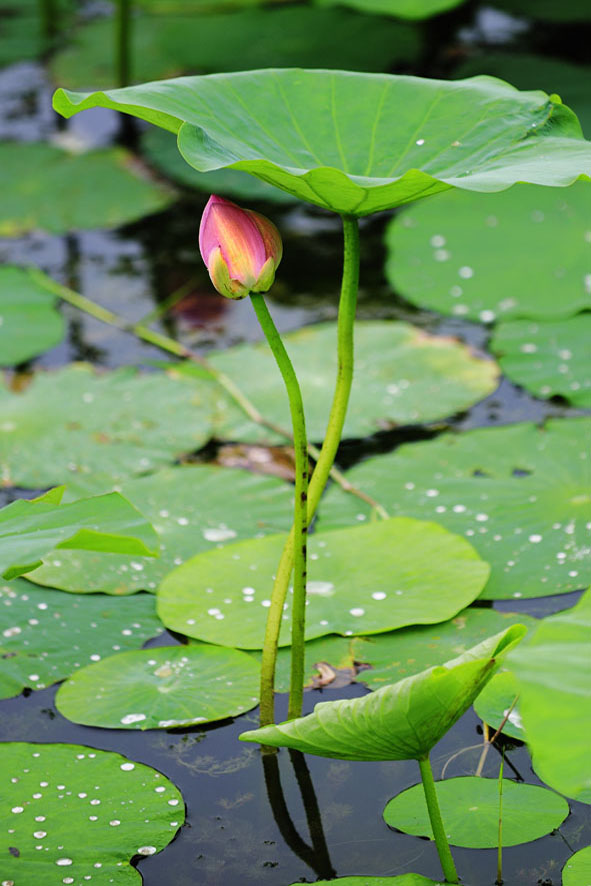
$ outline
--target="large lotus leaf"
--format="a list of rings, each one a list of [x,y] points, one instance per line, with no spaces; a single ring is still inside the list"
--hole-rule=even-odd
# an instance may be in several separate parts
[[[129,368],[97,374],[88,365],[77,364],[55,372],[38,373],[24,393],[14,393],[0,386],[0,471],[4,485],[36,488],[66,481],[73,475],[99,473],[116,480],[151,471],[170,463],[181,454],[200,448],[211,435],[211,414],[215,400],[212,386],[205,380],[186,379],[174,373],[156,372],[142,375]]]
[[[562,882],[563,886],[588,886],[591,882],[591,847],[587,847],[574,854],[566,863],[562,871]]]
[[[282,481],[240,470],[204,465],[166,468],[148,476],[134,479],[118,486],[126,497],[153,523],[160,537],[160,556],[156,559],[120,555],[62,551],[44,558],[44,564],[29,577],[37,583],[69,591],[100,591],[113,594],[132,593],[141,589],[153,591],[165,575],[182,562],[199,552],[219,548],[227,542],[290,529],[293,515],[293,487]],[[71,484],[69,488],[86,492],[105,488],[98,478],[90,477],[85,483]]]
[[[436,782],[436,790],[447,837],[452,845],[477,849],[497,847],[499,841],[500,787],[498,779],[467,776]],[[569,813],[568,802],[556,793],[538,785],[525,784],[503,779],[502,786],[502,846],[507,847],[530,842],[544,836],[559,827]],[[384,818],[387,824],[409,834],[433,838],[423,787],[419,784],[400,793],[388,803],[384,811]]]
[[[587,84],[591,75],[591,69],[575,64],[570,64],[564,60],[514,52],[487,52],[479,53],[462,64],[454,72],[454,76],[463,78],[479,74],[487,74],[507,80],[520,89],[530,89],[541,88],[546,91],[558,93],[563,101],[576,113],[581,123],[583,131],[587,136],[591,136],[591,98]],[[554,8],[558,8],[561,4],[553,3]]]
[[[368,761],[421,759],[426,757],[432,748],[468,708],[499,665],[508,650],[517,644],[527,629],[516,625],[484,641],[453,660],[387,686],[363,697],[316,704],[313,713],[305,717],[243,733],[239,739],[277,747],[290,747],[307,753],[339,759]]]
[[[519,705],[536,772],[543,781],[566,796],[588,800],[591,790],[591,758],[589,754],[589,736],[591,728],[591,589],[581,599],[575,607],[542,620],[533,637],[523,649],[514,653],[507,664],[516,675],[521,689]]]
[[[183,78],[87,95],[58,90],[54,98],[55,109],[66,117],[88,107],[103,106],[128,112],[179,134],[179,149],[190,165],[203,172],[228,167],[242,169],[303,199],[338,212],[360,216],[392,207],[450,187],[480,191],[501,191],[519,181],[563,187],[591,173],[591,144],[583,140],[577,120],[567,108],[542,92],[520,92],[502,81],[486,77],[451,82],[412,77],[319,70],[280,69]]]
[[[579,408],[591,408],[591,366],[589,346],[591,339],[591,313],[584,313],[567,319],[551,322],[535,322],[524,320],[502,323],[496,329],[490,347],[500,359],[501,368],[510,379],[539,397],[561,396]],[[591,293],[591,273],[589,279],[589,289]]]
[[[152,729],[192,725],[236,716],[254,707],[258,702],[260,667],[253,657],[239,650],[205,645],[154,648],[122,653],[82,668],[61,686],[56,697],[56,706],[65,717],[77,723],[108,728]]]
[[[23,688],[42,689],[65,678],[84,665],[120,651],[141,647],[145,641],[162,633],[163,627],[156,615],[153,597],[142,594],[132,600],[79,595],[67,596],[59,591],[37,587],[22,579],[0,587],[0,653],[3,668],[0,672],[0,698],[19,695]]]
[[[2,875],[6,884],[50,886],[91,882],[95,886],[109,886],[113,883],[141,885],[142,877],[129,862],[133,857],[154,855],[169,844],[184,821],[185,813],[182,796],[172,782],[151,767],[131,761],[118,753],[90,748],[84,745],[13,742],[1,745],[3,810],[2,831]]]
[[[384,428],[439,419],[460,411],[492,392],[496,387],[498,370],[495,363],[475,357],[466,346],[452,339],[431,336],[404,322],[358,322],[355,330],[356,372],[344,430],[345,437],[363,437]],[[284,336],[285,343],[298,375],[305,405],[308,437],[319,441],[324,437],[337,367],[336,345],[337,333],[335,324],[319,324]],[[267,418],[290,428],[288,405],[283,382],[268,346],[263,343],[242,345],[208,356],[214,367],[234,378],[240,379],[240,387]],[[219,401],[215,436],[252,441],[275,439],[266,428],[254,424],[229,399]]]
[[[586,0],[563,0],[559,3],[554,0],[495,0],[495,6],[515,15],[527,16],[535,20],[562,22],[572,22],[587,21],[591,19],[591,8]]]
[[[383,632],[411,624],[431,624],[448,619],[475,599],[486,581],[489,569],[465,540],[432,523],[397,518],[366,526],[315,534],[309,539],[306,633],[307,640],[335,632],[346,635]],[[279,535],[240,543],[196,556],[169,574],[158,588],[158,614],[169,629],[217,644],[256,649],[262,648],[266,620],[276,566],[285,542],[285,536]],[[280,645],[290,644],[290,597],[284,611]]]
[[[525,742],[525,733],[519,708],[515,701],[519,694],[519,687],[514,674],[510,671],[503,671],[495,674],[474,703],[474,708],[479,717],[487,724],[496,730],[504,723],[502,730],[503,734]]]
[[[523,614],[499,612],[489,608],[471,607],[460,612],[452,619],[439,624],[414,626],[384,634],[377,634],[370,637],[354,637],[351,642],[351,656],[355,661],[370,665],[369,669],[361,671],[356,679],[371,688],[375,689],[449,660],[450,656],[458,656],[487,637],[517,623],[524,625],[530,630],[537,624],[537,620]],[[505,674],[497,674],[479,696],[478,701],[487,693],[494,682]]]
[[[115,227],[163,209],[172,201],[170,192],[138,175],[134,168],[132,155],[120,148],[101,149],[81,154],[70,154],[57,147],[44,143],[0,142],[0,190],[3,196],[0,211],[0,236],[14,237],[40,229],[56,235],[80,229]]]
[[[148,161],[160,171],[181,185],[207,192],[225,195],[246,201],[268,201],[280,203],[290,203],[296,200],[293,196],[245,172],[231,169],[224,169],[203,173],[199,173],[185,162],[179,153],[173,133],[152,127],[143,134],[141,141],[142,150]]]
[[[34,500],[19,499],[0,510],[0,575],[5,579],[11,579],[37,568],[48,551],[67,548],[100,552],[116,552],[128,555],[143,555],[151,557],[157,554],[157,537],[152,527],[135,507],[117,492],[64,504],[59,503],[64,489],[57,488]]]
[[[316,881],[316,886],[333,886],[333,884],[340,884],[340,886],[446,886],[442,881],[435,881],[426,878],[421,875],[411,873],[393,877],[354,876],[333,879],[329,881],[323,880]],[[292,886],[298,886],[298,884],[292,884]]]
[[[547,318],[567,317],[591,306],[591,184],[582,182],[566,190],[545,189],[522,185],[483,200],[479,195],[459,192],[448,193],[411,208],[390,223],[387,234],[388,256],[385,272],[396,291],[414,303],[446,313],[490,322],[498,318],[516,317]]]
[[[42,353],[60,342],[64,334],[65,326],[62,316],[55,308],[55,298],[36,282],[27,271],[14,267],[0,267],[0,366],[6,367],[17,365]]]
[[[342,5],[356,9],[362,12],[393,16],[405,19],[416,20],[424,19],[448,10],[460,5],[465,0],[314,0],[318,6],[325,6]]]
[[[209,10],[211,14],[194,15],[194,10],[173,10],[156,18],[146,14],[134,17],[131,35],[132,55],[132,77],[135,82],[175,76],[185,73],[209,73],[281,66],[330,67],[367,71],[378,71],[395,64],[413,61],[420,52],[420,35],[411,25],[356,14],[350,10],[334,9],[319,10],[301,6],[230,11]],[[116,67],[114,60],[113,22],[107,20],[96,20],[79,29],[72,45],[56,55],[51,64],[54,81],[69,88],[108,88],[116,85]]]
[[[371,458],[346,474],[351,483],[379,501],[393,515],[403,514],[424,519],[435,519],[450,530],[466,536],[492,567],[490,579],[481,596],[486,599],[545,596],[584,588],[590,583],[589,528],[591,521],[591,418],[550,421],[541,429],[530,423],[444,435],[435,440],[404,445],[391,454]],[[371,514],[371,507],[333,486],[322,502],[319,525],[324,528],[350,525]]]

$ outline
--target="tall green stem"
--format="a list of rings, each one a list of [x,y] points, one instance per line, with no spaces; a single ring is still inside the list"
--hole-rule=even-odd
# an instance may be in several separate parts
[[[338,364],[336,384],[324,442],[311,478],[308,493],[307,521],[309,525],[314,515],[330,474],[342,434],[353,377],[353,335],[359,275],[359,236],[357,219],[342,215],[344,239],[344,258],[337,332],[337,348]],[[274,688],[275,666],[282,614],[294,561],[294,534],[292,530],[287,540],[277,569],[267,623],[261,665],[261,692],[260,719],[261,727],[274,722]],[[297,710],[291,703],[289,717],[295,717],[301,715],[301,705]],[[301,672],[303,676],[303,662]]]
[[[251,300],[261,326],[276,360],[285,384],[288,395],[292,422],[295,454],[295,488],[294,519],[291,536],[294,553],[294,573],[292,611],[290,700],[288,717],[295,717],[301,712],[303,696],[306,590],[307,543],[308,452],[303,404],[300,388],[294,369],[262,295],[252,293]],[[275,589],[271,605],[278,635],[281,625],[285,595],[279,608],[274,605]]]
[[[447,883],[455,884],[459,882],[455,866],[445,831],[436,792],[435,783],[429,758],[428,756],[418,761],[430,820],[438,853],[445,878]]]
[[[117,0],[116,6],[115,19],[115,40],[117,84],[120,87],[128,86],[131,78],[130,63],[131,16],[131,0]]]

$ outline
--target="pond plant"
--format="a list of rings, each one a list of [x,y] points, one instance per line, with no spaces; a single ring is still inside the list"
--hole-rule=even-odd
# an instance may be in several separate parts
[[[437,263],[447,261],[445,198],[470,220],[473,206],[540,189],[591,188],[591,149],[574,114],[556,95],[518,90],[493,76],[447,81],[399,75],[282,68],[177,78],[130,86],[130,3],[118,3],[118,88],[84,94],[58,89],[53,107],[66,118],[94,106],[122,111],[176,135],[179,153],[197,173],[246,172],[267,187],[340,216],[343,234],[342,278],[337,325],[281,338],[265,301],[282,258],[282,240],[272,220],[214,194],[200,220],[199,247],[215,290],[229,299],[249,298],[286,388],[278,394],[267,349],[241,348],[204,360],[143,324],[134,326],[35,270],[3,269],[28,304],[40,303],[47,319],[44,343],[60,338],[53,295],[182,359],[172,371],[140,375],[125,370],[98,378],[85,367],[73,367],[20,393],[0,392],[3,411],[2,471],[6,484],[53,485],[70,470],[69,503],[61,504],[62,488],[0,511],[0,569],[8,584],[0,596],[19,614],[32,597],[43,614],[53,587],[72,594],[73,605],[59,626],[71,624],[83,593],[112,593],[113,603],[92,616],[106,631],[86,666],[58,654],[23,680],[20,660],[13,662],[12,689],[17,692],[27,679],[37,688],[67,676],[55,700],[60,712],[77,724],[122,729],[171,729],[236,717],[260,704],[260,726],[239,737],[262,746],[268,760],[279,746],[344,761],[418,760],[424,795],[409,787],[388,803],[383,818],[393,829],[434,838],[446,883],[460,882],[451,845],[498,848],[497,881],[502,879],[501,848],[538,838],[559,826],[570,810],[564,796],[587,803],[591,797],[589,641],[591,590],[572,609],[538,622],[469,606],[473,601],[567,592],[585,585],[591,510],[588,463],[589,418],[575,417],[539,429],[531,425],[446,435],[368,460],[344,477],[333,466],[345,429],[367,433],[416,379],[428,373],[418,355],[429,339],[402,325],[356,323],[361,218],[435,197],[395,218],[388,233],[390,279],[401,273],[412,298],[420,302],[420,260],[397,269],[398,244],[427,229]],[[103,844],[116,832],[103,876],[125,875],[128,857],[155,855],[183,823],[181,793],[158,772],[115,755],[75,745],[36,747],[15,742],[8,750],[11,771],[20,771],[5,787],[18,826],[10,829],[16,844],[59,803],[37,791],[41,813],[33,817],[28,796],[46,764],[64,773],[63,803],[75,818],[75,795],[99,806],[108,792],[108,822],[90,810]],[[529,741],[536,771],[552,789],[477,776],[434,782],[431,750],[474,702],[489,722]],[[259,403],[267,397],[272,414],[266,429],[293,444],[295,466],[293,500],[269,478],[225,481],[207,465],[168,467],[174,457],[204,444],[221,426],[229,435],[243,422],[264,425]],[[375,662],[368,696],[318,704],[312,714],[301,717],[309,645],[338,642],[346,638],[348,661]],[[426,404],[418,415],[444,416],[493,389],[497,371],[442,341],[434,374],[467,365],[465,388],[441,392],[442,404]],[[518,326],[520,317],[498,329],[493,347],[516,378],[528,378],[520,363],[524,340],[537,349],[546,332]],[[87,849],[76,858],[66,833],[55,860],[64,884],[87,880],[101,865],[88,850],[91,840],[73,828]],[[108,631],[109,620],[130,619],[130,601],[116,597],[154,589],[160,621],[144,609],[120,646]],[[22,458],[18,444],[37,437],[36,425],[21,421],[21,413],[60,418],[46,434],[52,459]],[[232,523],[198,524],[210,484],[232,503]],[[17,848],[1,872],[7,886],[31,886],[36,864]],[[515,309],[495,294],[494,310],[474,296],[457,303],[486,323]],[[423,886],[435,882],[410,873],[401,877],[344,877],[341,884]],[[163,625],[188,640],[181,646],[138,650],[138,643]],[[287,656],[290,694],[287,722],[275,724],[275,689],[283,684]],[[588,850],[573,855],[563,883],[579,886],[588,868]],[[475,276],[467,258],[444,285],[452,294]],[[245,360],[259,371],[252,401],[239,388]],[[256,497],[267,507],[254,540],[245,515]],[[120,811],[134,802],[153,833],[149,840]],[[386,350],[396,354],[395,379],[384,383],[379,362]],[[554,534],[544,562],[537,555],[548,523]],[[177,409],[187,417],[183,429],[169,430],[167,419]],[[123,490],[88,500],[86,494],[99,484]],[[431,659],[432,626],[440,626],[438,662]],[[26,341],[21,360],[49,345]],[[159,207],[171,198],[163,190],[145,197]],[[400,15],[417,16],[416,3],[398,3]],[[358,353],[358,401],[353,391],[355,339]],[[64,427],[77,434],[69,450],[62,444]],[[331,403],[324,392],[329,374],[336,375]],[[560,352],[575,333],[559,328]],[[123,432],[122,403],[136,435]],[[199,528],[199,538],[185,539],[187,527]],[[128,780],[128,797],[120,800],[122,777]],[[283,428],[288,399],[292,430]],[[540,391],[540,378],[523,382]],[[41,626],[53,638],[56,623]],[[162,414],[145,418],[161,402]],[[28,590],[21,575],[40,586]],[[338,482],[324,495],[331,474]]]

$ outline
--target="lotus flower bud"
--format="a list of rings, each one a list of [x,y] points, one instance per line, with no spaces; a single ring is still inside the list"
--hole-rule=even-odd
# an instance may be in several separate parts
[[[273,283],[276,269],[282,258],[282,242],[278,231],[273,223],[259,213],[241,208],[235,204],[213,194],[205,207],[200,226],[199,237],[200,252],[209,272],[213,285],[220,294],[233,299],[242,299],[251,292],[266,292]]]

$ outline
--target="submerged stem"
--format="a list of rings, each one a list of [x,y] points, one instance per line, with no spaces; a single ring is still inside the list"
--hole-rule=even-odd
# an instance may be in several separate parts
[[[445,831],[436,792],[435,783],[429,757],[418,760],[427,807],[433,833],[443,872],[447,883],[455,884],[459,882],[457,873]]]
[[[359,238],[357,218],[342,216],[344,239],[344,259],[337,329],[337,343],[338,365],[335,389],[325,437],[309,484],[308,495],[307,520],[309,525],[314,515],[330,474],[342,434],[353,377],[353,335],[359,275]],[[262,667],[260,717],[261,727],[274,722],[274,666],[281,622],[277,615],[271,615],[272,604],[267,622],[263,650]],[[273,597],[279,610],[283,610],[294,560],[294,535],[292,530],[285,544],[277,571],[273,591]],[[291,711],[290,716],[299,716]]]
[[[288,717],[293,718],[301,714],[303,695],[307,551],[306,539],[308,523],[307,501],[308,495],[308,452],[302,396],[295,371],[262,295],[253,293],[251,299],[259,322],[275,358],[284,381],[288,395],[293,429],[295,460],[295,487],[294,520],[291,534],[294,570],[292,614],[290,695]],[[291,573],[291,569],[278,570],[272,594],[268,617],[278,638],[280,630],[287,587]],[[273,647],[264,649],[261,676],[261,695],[273,697],[277,642]]]

